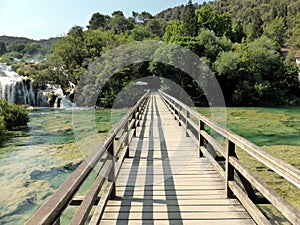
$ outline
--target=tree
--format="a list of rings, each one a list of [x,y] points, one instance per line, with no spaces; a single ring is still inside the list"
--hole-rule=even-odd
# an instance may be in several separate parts
[[[4,42],[2,41],[0,41],[0,56],[1,56],[7,52],[6,46]]]
[[[193,37],[198,35],[198,29],[197,18],[196,16],[194,7],[191,0],[189,0],[189,1],[185,8],[185,12],[182,21],[183,22],[182,29],[182,34],[185,36],[189,36]]]
[[[250,27],[249,32],[247,36],[248,36],[249,41],[252,41],[262,36],[263,32],[263,22],[262,20],[258,9],[256,9],[253,16],[252,23],[250,23]]]
[[[48,72],[50,77],[56,77],[55,80],[61,79],[60,83],[64,86],[68,86],[68,81],[76,84],[79,80],[82,73],[82,68],[84,64],[87,54],[85,46],[84,37],[84,32],[82,27],[78,26],[73,26],[70,30],[67,35],[67,36],[59,40],[53,48],[53,52],[49,60],[50,64]]]
[[[286,26],[284,20],[285,19],[281,17],[277,17],[267,25],[266,26],[264,29],[264,35],[265,35],[269,38],[277,42],[281,45],[285,44],[284,43],[284,38],[286,30]]]
[[[126,30],[130,30],[134,28],[134,24],[129,20],[126,19],[122,11],[114,11],[112,15],[112,19],[110,21],[110,26],[111,28],[114,32],[116,34],[124,33]]]
[[[148,28],[144,27],[138,27],[134,28],[134,29],[130,31],[130,33],[134,40],[138,41],[142,41],[146,39],[152,39],[156,37]]]
[[[149,20],[154,18],[151,14],[151,13],[144,11],[142,13],[132,12],[132,15],[135,21],[135,23],[140,24],[141,24],[145,25]]]
[[[181,36],[182,26],[183,26],[181,21],[177,20],[173,20],[169,25],[168,24],[165,30],[164,37],[163,35],[163,40],[167,41],[168,43],[169,41],[171,42],[175,39]]]
[[[231,34],[232,26],[231,28],[232,24],[231,14],[227,12],[220,14],[216,11],[212,9],[211,5],[206,4],[196,11],[197,19],[198,17],[198,22],[200,27],[203,28],[213,31],[218,36],[224,36],[222,35],[230,36]]]
[[[246,35],[244,31],[243,24],[244,23],[240,20],[238,20],[233,26],[233,28],[231,38],[232,41],[235,42],[241,43],[243,39],[244,37],[245,39]]]
[[[165,29],[167,25],[167,23],[164,19],[158,18],[153,18],[155,19],[150,19],[147,23],[146,27],[152,31],[152,33],[156,34],[157,36],[162,37],[164,35]]]
[[[230,104],[233,104],[233,95],[237,85],[241,82],[240,71],[240,67],[241,67],[240,63],[241,59],[241,53],[234,51],[230,51],[226,52],[224,51],[219,54],[219,55],[213,65],[214,70],[217,74],[217,78],[221,86],[226,102]]]
[[[110,17],[106,15],[101,14],[98,12],[93,14],[89,22],[89,25],[87,27],[88,29],[92,29],[95,30],[101,28],[105,30],[109,29],[109,23]]]

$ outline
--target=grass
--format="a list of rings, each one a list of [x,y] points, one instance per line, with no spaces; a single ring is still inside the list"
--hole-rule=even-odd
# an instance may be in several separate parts
[[[299,169],[300,169],[300,107],[273,108],[253,107],[245,108],[242,107],[238,108],[226,108],[227,120],[226,127],[231,130],[259,146],[267,152]],[[264,181],[282,197],[288,201],[293,206],[300,211],[300,190],[296,187],[253,158],[244,151],[238,148],[237,150],[237,154],[239,158],[244,164]],[[267,216],[271,219],[273,224],[288,224],[276,210],[268,205],[261,205],[260,207]],[[201,113],[207,116],[211,115],[209,108],[198,108],[197,110]]]

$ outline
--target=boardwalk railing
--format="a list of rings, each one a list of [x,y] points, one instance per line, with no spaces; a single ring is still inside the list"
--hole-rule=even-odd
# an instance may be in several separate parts
[[[136,127],[138,126],[139,121],[148,101],[149,91],[141,97],[141,98],[128,112],[110,132],[94,152],[83,161],[79,166],[53,195],[31,218],[26,224],[28,225],[49,224],[60,225],[60,218],[64,210],[71,205],[79,205],[78,209],[71,221],[70,224],[84,224],[89,216],[91,217],[90,224],[98,224],[105,205],[109,197],[115,195],[115,181],[124,158],[128,156],[129,146],[131,139],[135,134]],[[88,191],[84,197],[78,196],[78,191],[92,171],[97,171],[97,174]],[[91,210],[94,205],[96,205],[94,212],[91,214]]]
[[[161,91],[158,91],[167,106],[179,122],[180,125],[185,126],[187,134],[196,142],[199,147],[199,156],[208,158],[225,181],[227,198],[237,197],[257,224],[271,224],[255,204],[263,203],[270,203],[288,220],[293,224],[300,224],[300,213],[256,175],[239,160],[236,154],[236,147],[238,147],[282,177],[300,189],[300,171],[289,164],[273,156],[254,144],[229,130],[210,120],[206,117],[196,112],[186,105],[173,97]],[[226,141],[224,146],[210,134],[209,129],[221,135]],[[257,198],[257,191],[265,198]],[[217,163],[222,157],[225,164]],[[217,152],[221,157],[215,157],[214,152]],[[235,174],[240,178],[238,180]],[[194,122],[197,121],[198,125]],[[257,190],[255,191],[253,187]]]

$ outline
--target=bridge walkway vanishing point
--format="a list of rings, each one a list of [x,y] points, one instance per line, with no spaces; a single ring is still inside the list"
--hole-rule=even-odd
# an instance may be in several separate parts
[[[286,221],[296,225],[300,224],[300,212],[296,209],[239,160],[238,154],[241,150],[286,182],[300,189],[300,170],[266,152],[256,145],[200,114],[175,98],[161,91],[152,94],[148,91],[129,110],[95,149],[85,159],[62,185],[26,223],[26,225],[59,225],[67,222],[72,225],[127,224],[232,224],[271,224],[272,220],[260,210],[258,204],[268,204],[277,210]],[[79,191],[88,184],[85,194]],[[74,213],[68,215],[70,207]]]
[[[116,183],[116,197],[108,201],[102,219],[101,224],[151,224],[155,222],[155,224],[220,224],[224,225],[229,224],[255,224],[244,208],[242,206],[237,199],[228,199],[226,195],[224,181],[211,164],[207,158],[199,158],[199,152],[197,147],[191,138],[186,136],[186,130],[175,120],[164,103],[158,95],[151,95],[140,127],[138,128],[136,137],[133,138],[129,148],[130,150],[129,158],[125,159]]]

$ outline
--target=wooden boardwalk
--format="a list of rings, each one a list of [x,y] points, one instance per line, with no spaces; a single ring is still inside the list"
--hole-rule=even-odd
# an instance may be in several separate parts
[[[291,165],[273,156],[249,141],[200,114],[175,98],[159,90],[157,94],[151,94],[148,90],[115,126],[91,154],[87,157],[61,186],[26,223],[26,225],[60,225],[63,220],[64,214],[71,207],[79,207],[68,223],[72,225],[125,224],[208,224],[237,225],[257,224],[262,225],[279,224],[273,218],[284,219],[292,224],[300,224],[300,212],[295,208],[239,160],[236,149],[243,151],[277,175],[296,187],[300,189],[300,171]],[[268,204],[278,210],[283,216],[265,214],[258,204]],[[90,185],[89,190],[83,195],[79,192],[86,180]],[[216,132],[225,139],[221,142],[214,138],[210,131]]]
[[[132,140],[129,147],[129,158],[126,158],[121,168],[116,184],[116,196],[112,199],[108,200],[102,217],[101,224],[195,224],[220,224],[224,225],[229,224],[255,224],[247,212],[237,199],[232,199],[226,198],[225,184],[224,180],[214,168],[207,158],[199,158],[199,153],[198,148],[190,137],[186,137],[186,132],[170,112],[162,100],[158,95],[151,95],[136,135]]]

